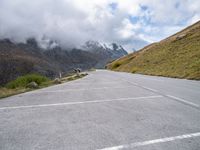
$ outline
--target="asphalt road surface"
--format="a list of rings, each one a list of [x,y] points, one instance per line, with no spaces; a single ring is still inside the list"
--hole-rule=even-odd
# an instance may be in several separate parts
[[[63,84],[50,87],[14,96],[0,100],[0,150],[98,150],[116,150],[120,149],[149,150],[200,150],[200,81],[193,81],[149,76],[125,73],[121,73],[102,70],[98,70],[81,79]]]

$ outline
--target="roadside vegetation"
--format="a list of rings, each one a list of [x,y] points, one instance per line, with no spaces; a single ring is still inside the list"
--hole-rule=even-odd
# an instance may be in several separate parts
[[[107,68],[112,70],[119,71],[123,71],[127,72],[144,74],[151,75],[171,77],[191,79],[200,80],[200,21],[195,24],[172,36],[168,38],[157,43],[154,43],[138,51],[116,60],[111,63],[107,65]]]
[[[44,76],[37,74],[29,74],[22,76],[21,76],[16,79],[12,81],[11,81],[4,86],[2,87],[0,87],[0,98],[4,98],[10,96],[22,93],[34,90],[39,89],[50,86],[58,84],[62,84],[63,83],[81,78],[87,75],[87,73],[82,73],[78,74],[72,74],[65,76],[62,78],[57,78],[53,80],[51,80],[48,78]]]
[[[38,85],[40,86],[41,84],[49,81],[50,80],[46,77],[38,74],[29,74],[27,75],[18,77],[17,79],[6,84],[6,88],[12,89],[27,87],[29,83],[34,82]]]

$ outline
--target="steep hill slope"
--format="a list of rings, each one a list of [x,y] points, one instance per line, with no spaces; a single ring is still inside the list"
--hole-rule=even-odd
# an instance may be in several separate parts
[[[200,79],[200,21],[173,35],[168,38],[161,41],[157,43],[154,43],[138,51],[116,60],[113,62],[107,65],[107,68],[112,70],[130,72],[134,73],[138,73],[152,75],[165,76],[182,78],[193,79]]]
[[[50,63],[48,59],[44,57],[44,56],[40,50],[29,43],[25,44],[15,44],[11,42],[8,40],[1,40],[0,43],[0,85],[1,85],[9,81],[14,79],[19,76],[26,74],[35,72],[43,74],[47,76],[51,76],[55,75],[56,71],[57,71],[54,65]]]

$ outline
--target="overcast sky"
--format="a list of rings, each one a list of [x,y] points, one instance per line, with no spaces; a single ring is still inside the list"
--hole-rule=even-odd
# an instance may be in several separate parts
[[[72,46],[76,46],[90,40],[95,40],[106,43],[115,42],[122,44],[125,48],[129,50],[133,48],[138,49],[149,43],[158,41],[170,35],[199,20],[200,18],[200,0],[0,0],[0,38],[10,38],[18,42],[23,42],[26,38],[35,37],[39,42],[44,37],[59,41],[63,45]]]

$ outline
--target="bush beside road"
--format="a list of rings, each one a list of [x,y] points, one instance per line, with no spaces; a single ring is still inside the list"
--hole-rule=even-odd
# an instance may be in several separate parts
[[[22,93],[30,91],[37,89],[46,88],[44,87],[52,86],[57,84],[61,84],[67,82],[81,78],[89,74],[85,73],[80,73],[80,75],[72,74],[68,76],[62,77],[64,78],[59,79],[60,80],[56,82],[54,81],[58,79],[53,80],[51,80],[48,78],[44,76],[36,74],[30,74],[23,76],[18,77],[17,79],[10,82],[5,85],[6,86],[0,87],[0,98],[4,98],[10,96]]]

